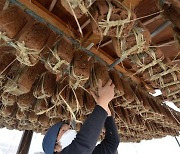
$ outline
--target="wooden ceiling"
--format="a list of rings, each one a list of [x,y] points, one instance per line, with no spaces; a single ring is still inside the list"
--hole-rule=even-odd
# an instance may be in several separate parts
[[[173,117],[176,113],[173,111],[174,114],[169,111],[169,108],[163,107],[162,103],[166,97],[164,95],[167,95],[167,98],[169,94],[169,98],[179,103],[179,88],[177,84],[179,84],[180,77],[176,68],[167,67],[166,63],[165,63],[168,58],[173,59],[180,51],[175,47],[175,42],[173,37],[172,25],[168,26],[152,38],[151,48],[152,46],[159,46],[165,55],[161,54],[153,56],[153,54],[159,53],[158,50],[153,48],[148,50],[143,56],[137,54],[133,55],[114,67],[125,76],[119,76],[119,74],[110,76],[114,79],[113,77],[117,77],[119,80],[116,80],[119,89],[122,90],[123,87],[123,95],[114,100],[113,105],[114,105],[114,111],[119,111],[118,115],[116,119],[119,124],[119,130],[121,130],[125,136],[124,137],[121,135],[122,141],[131,141],[134,139],[130,137],[135,136],[135,141],[139,141],[145,138],[150,140],[153,136],[160,137],[159,134],[162,133],[161,136],[165,136],[171,132],[170,134],[177,135],[179,131],[178,118],[180,115],[177,113],[177,118]],[[83,30],[83,36],[79,35],[77,24],[72,15],[71,15],[62,7],[58,0],[10,0],[12,2],[17,4],[22,8],[24,8],[22,15],[25,12],[29,13],[32,16],[39,20],[40,22],[45,22],[45,24],[40,23],[39,33],[35,31],[35,34],[41,34],[42,29],[46,38],[47,37],[46,33],[48,33],[48,26],[59,34],[65,33],[67,35],[80,42],[80,45],[87,48],[93,42],[94,46],[89,50],[102,59],[109,65],[112,64],[118,57],[112,44],[112,41],[110,37],[104,37],[101,43],[100,42],[101,38],[92,32],[90,21],[89,18],[85,15],[78,20]],[[134,9],[138,19],[143,23],[149,31],[149,32],[154,34],[155,30],[157,34],[157,28],[166,22],[166,19],[161,15],[157,0],[152,0],[152,1],[144,0],[125,0],[120,2],[132,9]],[[25,77],[19,81],[26,81],[30,88],[34,82],[36,87],[45,87],[43,82],[38,82],[45,78],[40,78],[36,84],[35,80],[30,81],[29,74],[36,74],[32,70],[36,70],[39,73],[42,74],[39,70],[40,66],[43,65],[42,68],[46,65],[46,61],[43,59],[39,64],[39,67],[37,68],[38,65],[34,67],[27,67],[28,69],[24,70]],[[56,111],[57,108],[54,108],[55,111],[50,109],[52,102],[50,102],[49,106],[46,104],[46,101],[37,95],[38,88],[33,89],[29,88],[29,93],[26,93],[28,97],[29,95],[34,99],[35,96],[37,99],[35,110],[32,113],[37,109],[38,110],[38,104],[39,106],[44,104],[46,112],[46,108],[52,112],[61,114],[63,117],[65,113],[61,107],[59,109],[62,109],[62,113]],[[18,112],[16,113],[16,117],[23,119],[20,125],[22,124],[23,129],[27,129],[26,125],[30,126],[30,118],[26,125],[22,123],[26,115],[24,114],[26,111],[20,110],[25,108],[18,97],[18,101],[16,105],[16,101],[11,104],[15,103],[16,106],[18,106]],[[34,126],[34,120],[36,123],[38,118],[39,125],[46,126],[47,129],[50,126],[46,118],[47,115],[43,113],[39,115],[40,112],[36,111],[35,118],[31,119]],[[9,118],[12,124],[6,128],[10,127],[12,129],[13,122],[14,119],[11,119],[11,109],[15,109],[13,105],[9,105],[9,107],[3,108],[3,114],[2,119],[9,122]],[[162,95],[164,98],[153,97],[148,92],[153,89],[153,86],[157,88],[162,88],[164,94]],[[124,121],[119,121],[120,119],[119,116],[121,113],[124,113],[124,118],[131,119],[130,124],[128,119],[127,122],[131,129],[136,130],[131,132],[130,136],[129,134],[126,134],[129,131],[125,129],[126,125],[123,125]],[[109,74],[111,71],[108,71],[103,64],[102,67],[93,64],[93,68],[98,68],[96,70],[102,73],[102,79],[106,78],[106,75],[109,77]],[[16,93],[16,91],[5,91],[14,96],[15,95],[15,100],[17,99],[16,95],[20,95],[20,98],[24,98],[24,96],[19,94],[23,94],[25,90],[17,90],[22,93]],[[60,53],[63,53],[63,51],[70,51],[66,49],[66,39],[60,39],[65,45],[57,51]],[[50,82],[49,78],[46,76],[47,87],[54,89],[54,86],[49,86],[50,85],[56,85]],[[27,47],[31,49],[35,42],[40,42],[39,39],[28,39],[33,42]],[[142,123],[136,125],[135,119],[132,119],[132,115],[136,114],[137,123],[139,123],[137,120],[143,118]],[[139,63],[133,63],[131,59],[132,57],[139,58],[140,63],[142,62],[143,64],[138,65]],[[157,128],[159,130],[158,136],[156,136],[157,131],[151,130],[151,127],[148,126],[152,126],[152,128]],[[89,57],[89,56],[80,50],[75,55],[79,58],[79,53],[82,53]],[[52,78],[61,76],[55,73],[55,75],[53,73],[48,73],[52,75]],[[17,88],[26,87],[22,83],[18,83],[19,86],[16,86]],[[26,105],[32,105],[32,101],[29,99]],[[134,82],[131,83],[126,77],[129,76]],[[18,63],[14,66],[15,70],[19,68]],[[7,93],[3,93],[2,98],[6,98]],[[71,63],[74,55],[72,54],[69,63]],[[84,63],[87,65],[90,64],[86,60]],[[16,41],[16,39],[11,40],[13,44]],[[16,13],[16,19],[20,14]],[[16,54],[22,50],[16,50]],[[68,115],[66,118],[69,119],[69,113],[66,112]],[[144,126],[145,121],[147,122],[147,126]],[[37,131],[42,128],[38,126]],[[39,86],[40,83],[43,83],[43,86]],[[69,52],[65,52],[70,57]],[[125,112],[123,108],[128,109]],[[82,62],[78,63],[81,66]],[[57,5],[52,6],[53,3]],[[141,72],[139,70],[145,69]],[[141,131],[147,129],[148,131]],[[52,98],[51,101],[56,99]],[[144,9],[144,8],[150,8],[150,9]],[[58,42],[58,45],[62,43]],[[48,52],[51,47],[48,48]],[[70,50],[74,52],[72,48]],[[164,55],[167,59],[164,59]],[[154,71],[151,75],[151,71]],[[122,81],[118,78],[122,78]],[[51,94],[53,95],[53,89]],[[84,98],[83,94],[81,98]],[[152,135],[153,131],[155,134]],[[42,38],[41,36],[37,38]],[[165,83],[161,84],[163,81]],[[10,111],[10,113],[5,111]],[[8,116],[8,118],[3,118]],[[137,128],[138,128],[138,133],[137,133]],[[26,29],[23,32],[26,32]],[[122,85],[119,85],[122,82]],[[44,31],[42,27],[44,27]],[[137,73],[138,71],[141,73]],[[43,72],[43,76],[45,76]],[[37,103],[37,102],[41,102],[41,103]],[[34,115],[32,114],[32,118]],[[141,128],[142,124],[143,128]],[[147,138],[146,135],[148,133]],[[27,73],[28,70],[29,74]],[[48,43],[45,43],[47,45]],[[81,60],[84,60],[83,58]],[[136,59],[133,60],[136,61]],[[132,69],[134,67],[134,70]],[[23,76],[23,73],[21,74]],[[161,78],[163,76],[164,78]],[[25,78],[26,80],[23,80]],[[33,91],[33,94],[31,92]],[[29,114],[29,112],[26,113]]]

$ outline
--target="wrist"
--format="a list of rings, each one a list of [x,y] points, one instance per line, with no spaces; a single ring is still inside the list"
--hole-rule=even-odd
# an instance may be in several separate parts
[[[103,104],[96,104],[98,105],[104,109],[107,113],[108,116],[108,106],[107,106]]]
[[[96,102],[98,105],[103,106],[108,108],[109,101],[106,101],[102,99],[98,99]]]

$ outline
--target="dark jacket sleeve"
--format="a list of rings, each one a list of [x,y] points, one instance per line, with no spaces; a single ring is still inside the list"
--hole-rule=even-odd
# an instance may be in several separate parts
[[[112,116],[111,117],[107,117],[106,121],[105,122],[105,126],[106,132],[104,140],[98,145],[97,145],[92,154],[116,154],[118,146],[120,141],[116,125]]]
[[[92,154],[93,151],[95,147],[99,136],[104,125],[105,121],[107,117],[107,113],[103,108],[98,105],[97,104],[93,111],[86,120],[82,126],[75,139],[70,145],[61,151],[61,154]]]

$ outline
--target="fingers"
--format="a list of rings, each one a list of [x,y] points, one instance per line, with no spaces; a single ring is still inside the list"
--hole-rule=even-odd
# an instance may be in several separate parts
[[[98,97],[96,95],[94,92],[90,91],[91,94],[96,102],[97,102]]]
[[[112,80],[110,78],[106,84],[106,85],[110,86],[112,84]]]
[[[113,80],[109,79],[105,86],[112,86],[110,87],[115,88],[115,86],[112,81]]]
[[[98,81],[98,86],[97,84],[98,88],[98,89],[102,88],[102,80],[100,78]]]
[[[105,86],[112,86],[110,87],[115,88],[115,85],[113,83],[111,79],[109,79]],[[100,89],[102,88],[102,80],[100,78],[98,81],[98,86],[97,84],[99,90]]]

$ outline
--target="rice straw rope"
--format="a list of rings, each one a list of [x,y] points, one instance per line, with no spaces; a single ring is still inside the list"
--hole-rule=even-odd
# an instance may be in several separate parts
[[[63,100],[63,102],[66,106],[68,110],[70,113],[72,119],[73,119],[78,123],[82,123],[82,122],[77,120],[76,117],[76,116],[73,111],[72,109],[66,101],[61,95],[62,91],[69,85],[67,85],[59,92],[57,100],[58,100],[58,103],[55,104],[51,107],[45,110],[38,113],[37,114],[37,115],[41,115],[47,112],[48,112],[54,108],[59,105],[63,105],[62,104],[61,100]]]
[[[16,49],[19,53],[19,55],[16,54],[17,58],[18,61],[28,66],[33,66],[36,64],[32,64],[30,60],[30,57],[34,59],[34,60],[38,60],[36,59],[40,57],[38,56],[40,52],[44,49],[44,47],[40,50],[31,49],[26,47],[25,48],[25,43],[23,42],[21,43],[17,41],[14,42],[14,40],[9,38],[5,35],[5,33],[0,32],[0,39],[4,40],[8,44]],[[36,56],[38,57],[35,57]]]
[[[8,78],[9,82],[6,82],[8,83],[4,86],[3,90],[4,88],[4,92],[9,92],[10,93],[17,90],[18,88],[18,86],[16,82],[17,82],[20,76],[20,75],[25,67],[24,65],[22,68],[21,67],[18,73],[15,77],[15,78],[12,79]],[[21,87],[23,87],[22,84]]]
[[[177,122],[179,125],[180,123],[180,122],[174,115],[169,107],[167,107],[171,114]]]
[[[44,84],[45,76],[47,72],[46,72],[44,73],[43,73],[39,79],[39,80],[34,91],[33,90],[33,94],[36,98],[41,99],[48,97],[47,96],[44,89]],[[37,92],[39,88],[40,85],[41,94],[43,95],[39,96],[38,97],[38,92]]]
[[[144,47],[146,42],[144,39],[143,33],[142,35],[141,32],[137,29],[139,28],[134,28],[133,31],[134,36],[135,34],[136,41],[136,45],[135,45],[129,49],[126,50],[125,47],[126,49],[125,44],[126,44],[124,38],[122,41],[121,39],[121,48],[122,54],[121,59],[123,59],[123,60],[129,56],[127,55],[133,54],[133,52],[138,51],[136,52],[137,54],[142,52],[144,51]],[[120,42],[119,38],[118,40],[118,46],[120,46],[119,42]]]
[[[123,122],[124,125],[127,129],[129,133],[130,131],[128,124],[120,117],[120,114],[119,116],[115,110],[114,111],[117,117],[115,118],[120,122]],[[119,119],[117,119],[117,118],[118,118]]]
[[[116,37],[119,38],[121,37],[124,27],[124,25],[130,21],[131,15],[131,11],[128,9],[123,5],[121,4],[123,3],[117,2],[123,7],[127,10],[128,14],[128,15],[127,19],[115,21],[110,21],[110,20],[112,13],[113,8],[112,4],[108,1],[107,2],[109,6],[109,10],[107,15],[107,19],[105,20],[101,20],[103,21],[99,22],[99,27],[104,28],[105,28],[104,32],[103,33],[104,36],[106,36],[110,28],[113,27],[117,26],[116,33]]]
[[[50,48],[50,50],[52,54],[52,55],[49,56],[46,62],[49,67],[54,71],[57,73],[59,73],[59,70],[58,69],[64,64],[68,66],[69,66],[69,63],[67,61],[60,58],[57,53],[57,43],[52,51]],[[50,59],[53,55],[57,61],[57,62],[53,67],[53,65],[50,61]]]
[[[74,10],[78,5],[79,7],[83,13],[89,15],[95,23],[97,25],[98,29],[100,32],[101,39],[99,43],[98,44],[97,50],[98,50],[101,43],[103,39],[103,35],[101,29],[98,24],[94,18],[88,10],[89,7],[93,4],[92,1],[93,0],[90,0],[90,2],[88,8],[86,8],[84,3],[83,0],[74,0],[70,2],[70,0],[66,0],[68,3],[71,9],[76,22],[78,26],[79,31],[83,37],[83,33],[80,25],[76,15],[74,11]],[[71,4],[72,3],[74,4]]]
[[[72,85],[72,89],[78,89],[76,88],[81,86],[79,86],[82,81],[87,81],[89,77],[83,77],[83,75],[79,76],[74,73],[73,65],[72,67],[71,65],[70,72],[70,77],[77,79],[76,80],[75,84],[73,84],[70,82],[71,87]]]

